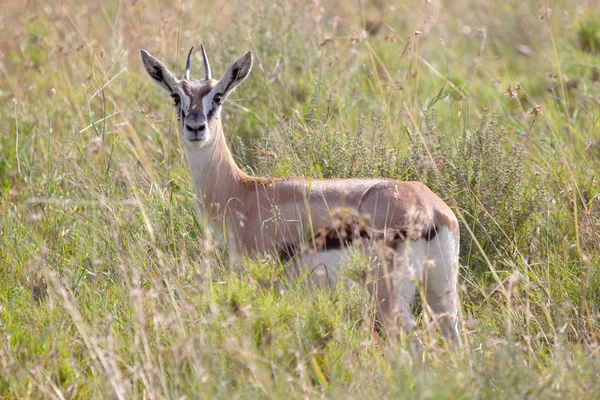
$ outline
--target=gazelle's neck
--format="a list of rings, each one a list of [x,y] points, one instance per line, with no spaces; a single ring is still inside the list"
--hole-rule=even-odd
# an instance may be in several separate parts
[[[212,146],[202,149],[194,149],[184,145],[184,150],[196,195],[201,204],[204,214],[212,221],[223,216],[226,207],[233,201],[242,201],[250,189],[258,179],[248,175],[237,166],[228,148],[221,127],[219,132],[214,132],[216,137],[215,142]]]

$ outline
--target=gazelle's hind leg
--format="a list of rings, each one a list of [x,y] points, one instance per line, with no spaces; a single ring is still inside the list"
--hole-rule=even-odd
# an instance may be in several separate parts
[[[457,289],[458,267],[458,240],[450,229],[443,227],[438,230],[437,236],[428,243],[427,263],[424,273],[423,285],[427,301],[444,336],[451,343],[460,345],[460,338],[457,325],[459,307],[459,299]]]
[[[387,336],[392,341],[399,337],[398,327],[408,333],[413,327],[413,322],[411,314],[411,307],[416,291],[416,283],[422,279],[424,254],[426,247],[426,243],[423,239],[413,242],[400,244],[394,251],[393,260],[389,259],[377,268],[377,299],[379,306],[379,313],[382,319]]]

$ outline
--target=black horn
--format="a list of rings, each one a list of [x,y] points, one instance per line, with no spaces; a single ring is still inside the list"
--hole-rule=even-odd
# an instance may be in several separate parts
[[[207,80],[211,79],[211,70],[207,55],[205,51],[205,49],[203,45],[201,45],[202,54],[204,63],[205,71],[205,79]]]
[[[191,55],[193,50],[193,46],[192,46],[188,54],[186,63],[186,67],[184,75],[184,77],[187,80],[191,79],[190,78],[191,60]]]

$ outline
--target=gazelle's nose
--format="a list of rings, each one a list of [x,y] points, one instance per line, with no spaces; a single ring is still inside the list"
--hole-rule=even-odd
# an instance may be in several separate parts
[[[206,120],[203,114],[199,110],[195,109],[189,113],[186,119],[186,129],[191,132],[196,133],[196,134],[201,133],[205,130],[206,126]]]
[[[186,128],[188,131],[197,133],[202,132],[205,130],[206,124],[205,122],[187,122],[186,124]]]

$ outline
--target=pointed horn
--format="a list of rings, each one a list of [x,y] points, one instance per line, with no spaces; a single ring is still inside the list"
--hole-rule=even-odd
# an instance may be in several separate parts
[[[205,72],[206,72],[205,79],[208,80],[212,78],[211,70],[207,55],[205,51],[205,49],[203,45],[201,45],[201,48],[204,62]]]
[[[192,46],[188,54],[186,63],[186,67],[184,75],[184,77],[187,80],[191,79],[190,78],[191,60],[191,55],[193,50],[193,46]]]

